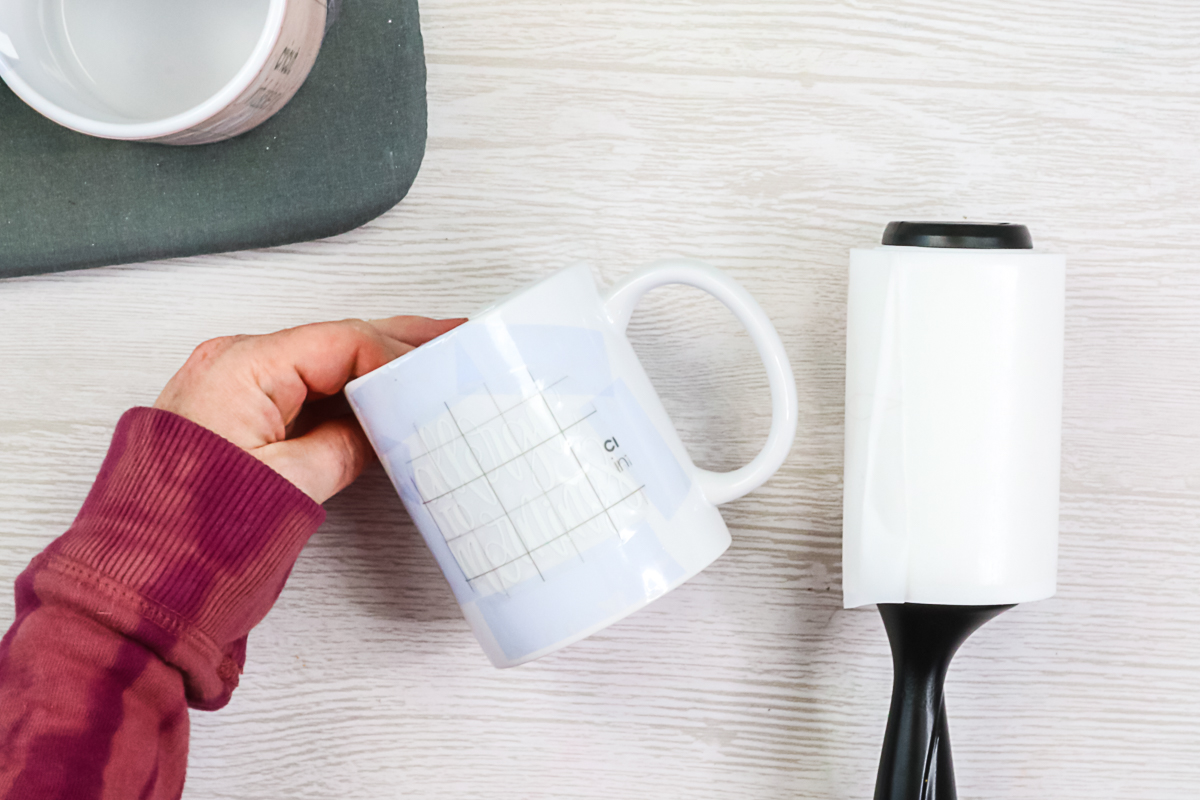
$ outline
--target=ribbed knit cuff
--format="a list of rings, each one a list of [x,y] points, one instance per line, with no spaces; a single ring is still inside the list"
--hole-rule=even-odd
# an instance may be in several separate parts
[[[216,434],[173,413],[138,407],[122,416],[94,486],[71,528],[30,565],[32,588],[44,604],[47,593],[140,641],[183,671],[191,704],[205,709],[226,703],[244,661],[244,638],[271,608],[304,544],[325,518],[323,509],[291,483],[252,456]]]

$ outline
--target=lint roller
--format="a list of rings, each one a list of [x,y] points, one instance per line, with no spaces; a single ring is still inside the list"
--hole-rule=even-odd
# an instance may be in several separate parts
[[[843,561],[844,606],[878,604],[893,653],[894,684],[874,800],[954,800],[956,796],[943,691],[944,676],[958,647],[985,622],[1015,604],[1051,597],[1056,588],[1061,424],[1065,261],[1062,256],[1032,251],[1031,235],[1023,225],[894,221],[886,227],[881,248],[851,250],[847,331]]]

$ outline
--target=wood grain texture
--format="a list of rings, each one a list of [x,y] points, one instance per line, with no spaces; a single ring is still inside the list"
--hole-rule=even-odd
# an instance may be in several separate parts
[[[1030,225],[1038,245],[1069,256],[1060,595],[1007,613],[975,634],[955,661],[947,691],[961,796],[977,798],[1194,798],[1200,772],[1200,274],[1194,253],[1200,226],[1200,7],[1188,0],[1070,2],[698,1],[561,3],[544,0],[429,0],[422,9],[429,65],[430,137],[427,159],[408,200],[373,224],[335,239],[276,249],[0,282],[0,585],[7,587],[29,558],[71,522],[124,408],[149,402],[198,341],[223,333],[264,331],[317,319],[397,313],[458,314],[580,258],[607,283],[644,261],[675,253],[709,259],[744,283],[776,322],[796,369],[801,411],[797,443],[781,472],[757,493],[723,508],[735,545],[713,567],[647,609],[560,653],[516,670],[493,671],[475,643],[431,557],[378,469],[329,504],[329,520],[303,554],[277,607],[253,635],[244,682],[225,711],[195,715],[187,798],[861,798],[870,796],[890,691],[888,644],[875,611],[840,609],[840,540],[846,251],[875,243],[888,219],[1009,219]],[[634,317],[630,335],[699,465],[727,469],[752,457],[768,430],[767,384],[749,341],[718,303],[692,290],[664,289],[649,295]],[[3,590],[0,621],[11,619],[11,592]]]

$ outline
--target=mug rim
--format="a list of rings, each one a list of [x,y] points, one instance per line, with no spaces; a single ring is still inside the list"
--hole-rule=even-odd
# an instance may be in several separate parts
[[[461,331],[467,328],[497,315],[501,309],[517,298],[527,294],[568,273],[581,272],[591,280],[593,286],[596,286],[594,276],[589,265],[581,261],[559,269],[535,282],[529,283],[500,298],[489,303],[467,317],[466,322],[381,366],[347,383],[344,388],[344,393],[349,396],[372,379],[390,372],[404,363],[412,361],[429,351],[425,349],[430,345],[451,340]]]
[[[254,49],[235,75],[215,93],[199,104],[172,116],[147,122],[125,123],[109,123],[87,117],[68,110],[49,100],[25,81],[14,68],[11,60],[0,54],[0,77],[19,98],[47,118],[79,133],[104,138],[129,141],[154,139],[186,131],[201,124],[229,106],[245,91],[262,72],[282,32],[286,8],[290,0],[268,0],[267,16]]]

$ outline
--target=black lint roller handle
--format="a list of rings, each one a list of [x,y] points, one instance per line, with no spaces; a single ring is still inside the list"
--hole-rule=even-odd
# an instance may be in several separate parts
[[[874,800],[957,800],[947,718],[943,693],[944,680],[953,656],[964,641],[983,624],[1013,605],[970,606],[905,603],[879,603],[878,607],[887,632],[893,657],[894,677],[892,697],[877,778]]]

